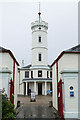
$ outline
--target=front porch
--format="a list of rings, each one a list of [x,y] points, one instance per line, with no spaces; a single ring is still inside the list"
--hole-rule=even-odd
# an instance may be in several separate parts
[[[26,81],[23,80],[24,91],[24,95],[28,95],[32,92],[35,92],[37,96],[38,95],[47,95],[47,91],[50,91],[48,90],[52,91],[52,80],[24,80]]]

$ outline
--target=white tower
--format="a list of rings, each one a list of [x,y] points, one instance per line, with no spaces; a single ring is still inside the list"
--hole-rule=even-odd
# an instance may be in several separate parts
[[[48,63],[47,59],[48,61],[47,53],[48,49],[47,48],[47,38],[48,22],[47,24],[44,20],[43,22],[40,17],[41,13],[39,11],[38,15],[39,13],[39,20],[36,21],[31,23],[32,37],[32,64],[24,67],[22,68],[23,72],[24,75],[24,71],[25,71],[25,75],[22,76],[25,76],[25,78],[23,78],[24,86],[24,96],[26,93],[26,95],[30,93],[29,91],[35,92],[37,96],[38,95],[47,95],[47,91],[50,91],[48,90],[52,91],[52,70],[50,66],[49,67]]]
[[[47,45],[47,35],[48,23],[46,23],[46,22],[41,20],[40,15],[41,14],[39,11],[38,15],[39,13],[39,20],[31,23],[32,35],[32,66],[35,66],[33,67],[38,66],[45,66],[45,68],[48,64],[47,58],[48,60],[47,55],[47,50],[48,52]]]

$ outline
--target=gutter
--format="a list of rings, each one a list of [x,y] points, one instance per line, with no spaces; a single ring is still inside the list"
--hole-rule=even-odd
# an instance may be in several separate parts
[[[76,54],[80,54],[80,52],[76,52],[68,51],[65,51],[61,52],[59,56],[58,56],[56,60],[54,60],[54,61],[51,65],[51,67],[61,58],[64,53]]]
[[[58,97],[58,61],[56,61],[56,71],[57,77],[56,75],[57,79],[57,99]]]
[[[13,54],[10,50],[0,50],[0,52],[5,53],[9,53],[10,55],[13,59],[13,61],[14,59],[16,63],[19,67],[19,64]]]

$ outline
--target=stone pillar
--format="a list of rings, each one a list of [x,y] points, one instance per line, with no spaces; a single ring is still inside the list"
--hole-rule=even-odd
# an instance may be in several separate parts
[[[26,83],[23,82],[20,92],[20,94],[23,94],[24,96],[24,84]]]
[[[47,95],[47,82],[45,82],[45,95]]]
[[[36,92],[36,80],[34,83],[34,92]]]
[[[27,94],[27,81],[26,83],[26,96]]]

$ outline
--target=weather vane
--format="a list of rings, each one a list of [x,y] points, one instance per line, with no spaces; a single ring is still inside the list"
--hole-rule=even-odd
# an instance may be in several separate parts
[[[39,24],[40,22],[40,14],[41,16],[40,7],[40,1],[39,3],[39,14],[38,12],[39,18]]]

